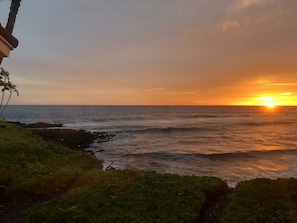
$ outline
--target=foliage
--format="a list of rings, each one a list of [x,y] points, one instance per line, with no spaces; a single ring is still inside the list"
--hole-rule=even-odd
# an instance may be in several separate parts
[[[47,142],[40,137],[31,133],[31,131],[10,123],[0,121],[0,186],[7,188],[8,192],[21,194],[30,193],[48,195],[60,194],[68,190],[72,183],[84,173],[102,166],[102,163],[92,156],[81,152],[71,150],[63,146]]]
[[[170,174],[159,174],[155,172],[145,172],[129,170],[120,171],[116,170],[108,171],[104,179],[95,186],[87,190],[73,192],[64,196],[60,199],[54,200],[33,209],[25,214],[25,222],[39,222],[41,218],[46,222],[102,222],[106,223],[127,222],[192,222],[198,218],[206,198],[207,193],[223,187],[227,190],[227,184],[220,179],[208,177],[181,176]]]
[[[281,223],[297,222],[297,179],[279,179],[275,180],[269,179],[264,179],[260,178],[255,180],[241,182],[237,186],[234,194],[231,196],[231,200],[227,207],[225,215],[223,217],[221,222],[225,223],[240,222],[244,223],[259,222],[267,222],[272,223],[276,222]]]
[[[19,96],[19,93],[16,87],[18,87],[15,85],[10,81],[9,72],[8,72],[2,68],[0,68],[0,87],[2,87],[2,93],[0,106],[0,118],[2,117],[3,113],[7,106],[11,98],[13,92],[16,92],[17,96]],[[5,96],[5,91],[8,91],[9,93],[9,95],[4,106],[5,107],[2,108],[3,104]],[[1,111],[1,107],[2,109]]]

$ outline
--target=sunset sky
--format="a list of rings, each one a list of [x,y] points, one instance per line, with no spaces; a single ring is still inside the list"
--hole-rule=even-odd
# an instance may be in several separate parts
[[[102,105],[271,105],[297,105],[297,0],[83,0],[23,0],[19,12],[13,34],[19,41],[19,45],[2,63],[2,67],[10,72],[11,79],[18,87],[21,96],[12,98],[11,104],[79,104]],[[0,4],[0,23],[5,26],[9,11],[10,1],[2,0]]]

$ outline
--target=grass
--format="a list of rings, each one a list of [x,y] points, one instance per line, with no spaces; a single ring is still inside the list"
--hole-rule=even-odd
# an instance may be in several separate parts
[[[222,219],[221,223],[228,223],[237,222],[248,223],[255,222],[284,223],[297,222],[297,179],[279,179],[275,180],[262,178],[241,182],[237,186],[235,192],[231,197],[230,202],[227,207],[226,212]]]
[[[227,189],[227,185],[220,179],[209,177],[180,176],[171,174],[159,174],[155,172],[146,172],[131,170],[125,170],[123,171],[113,171],[109,172],[107,177],[97,185],[85,190],[75,191],[62,197],[62,198],[48,202],[26,213],[25,222],[38,222],[43,218],[45,223],[64,222],[104,222],[108,223],[125,222],[192,222],[198,219],[206,198],[207,193],[211,193],[219,189]]]
[[[1,145],[0,150],[0,185],[2,189],[2,192],[4,187],[6,192],[19,194],[19,195],[31,193],[50,196],[63,193],[68,190],[71,186],[79,177],[96,168],[101,167],[102,163],[92,156],[85,153],[71,150],[63,146],[44,141],[41,137],[34,135],[28,130],[16,125],[4,122],[0,122],[0,125],[5,127],[0,128],[0,141]]]

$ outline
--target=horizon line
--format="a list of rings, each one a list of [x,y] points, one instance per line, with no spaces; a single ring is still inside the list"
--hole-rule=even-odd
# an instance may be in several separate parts
[[[182,105],[170,105],[172,104],[165,105],[161,105],[155,104],[157,105],[141,104],[97,104],[12,104],[7,106],[121,106],[134,107],[138,106],[147,107],[189,107],[268,107],[265,105],[211,105],[213,104],[205,105],[194,105],[188,104]],[[297,105],[278,105],[274,107],[297,107]]]

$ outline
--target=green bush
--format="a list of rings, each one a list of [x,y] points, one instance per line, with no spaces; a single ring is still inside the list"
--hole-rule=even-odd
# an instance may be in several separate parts
[[[231,197],[230,202],[227,207],[226,212],[221,221],[221,222],[225,223],[240,222],[244,223],[261,222],[278,223],[282,222],[284,223],[297,222],[297,180],[292,178],[290,179],[280,179],[274,180],[261,178],[253,180],[241,182],[236,186],[235,193]]]
[[[55,222],[79,222],[83,220],[85,222],[102,222],[106,223],[127,222],[192,222],[198,219],[207,194],[224,188],[225,192],[228,189],[226,183],[219,179],[208,177],[181,176],[170,174],[160,174],[153,172],[143,172],[128,170],[123,171],[109,171],[105,180],[92,188],[85,190],[68,194],[57,200],[52,201],[35,208],[26,213],[24,222],[39,222],[42,218],[46,223]]]

